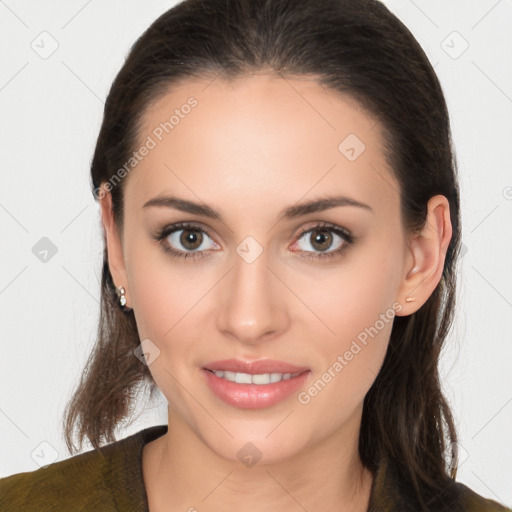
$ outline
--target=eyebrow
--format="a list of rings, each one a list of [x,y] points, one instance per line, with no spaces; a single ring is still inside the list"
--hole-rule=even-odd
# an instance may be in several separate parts
[[[289,219],[294,219],[307,214],[323,211],[336,207],[345,206],[352,206],[362,208],[373,212],[371,206],[346,196],[337,196],[335,197],[327,197],[313,200],[303,203],[290,206],[281,211],[278,216],[278,220]],[[142,208],[154,207],[152,206],[171,208],[188,213],[206,217],[224,222],[222,215],[206,204],[197,203],[173,196],[158,196],[147,201]]]

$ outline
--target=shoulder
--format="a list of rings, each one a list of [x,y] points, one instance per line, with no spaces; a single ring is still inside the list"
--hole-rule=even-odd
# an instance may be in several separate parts
[[[374,479],[368,512],[418,512],[421,508],[418,497],[412,484],[399,476],[396,465],[385,458],[379,463]],[[421,497],[426,504],[427,509],[433,512],[512,512],[510,508],[497,501],[483,497],[462,483],[447,477],[436,489],[423,490]]]
[[[458,492],[460,506],[464,512],[512,512],[512,509],[506,507],[502,504],[494,500],[483,497],[465,485],[460,482],[456,482],[455,486]]]
[[[0,512],[89,512],[98,510],[102,512],[119,511],[139,511],[147,509],[147,498],[143,481],[142,468],[142,449],[146,443],[164,434],[167,430],[167,425],[160,425],[144,429],[130,436],[112,443],[46,466],[31,472],[19,473],[0,479]]]
[[[104,481],[105,473],[108,469],[109,456],[108,449],[102,453],[93,450],[49,465],[30,472],[19,473],[0,479],[0,512],[17,512],[74,510],[95,510],[94,506],[103,505],[102,511],[117,510],[112,501],[112,495],[105,486]]]

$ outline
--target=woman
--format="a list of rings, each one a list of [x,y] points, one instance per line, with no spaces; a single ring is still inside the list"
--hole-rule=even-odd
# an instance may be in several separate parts
[[[27,473],[0,479],[0,510],[179,510],[496,511],[508,509],[456,482],[457,438],[450,409],[441,391],[437,365],[453,317],[457,258],[460,246],[459,192],[446,106],[439,82],[423,51],[406,27],[377,0],[186,0],[159,17],[134,45],[108,96],[91,170],[93,193],[100,204],[105,243],[100,324],[97,343],[66,413],[66,440],[70,449],[88,439],[96,449]],[[161,390],[168,402],[168,424],[146,429],[116,442],[113,430],[129,416],[136,391],[142,383]]]

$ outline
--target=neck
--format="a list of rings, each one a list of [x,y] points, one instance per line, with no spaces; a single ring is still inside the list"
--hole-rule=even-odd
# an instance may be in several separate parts
[[[287,459],[265,464],[260,463],[247,467],[240,463],[220,456],[208,446],[176,415],[169,410],[169,428],[167,434],[146,445],[143,452],[143,470],[150,512],[181,510],[216,510],[244,512],[255,512],[273,510],[319,510],[346,512],[367,512],[373,478],[371,472],[362,465],[358,452],[358,437],[360,421],[351,421],[340,430],[316,444]]]

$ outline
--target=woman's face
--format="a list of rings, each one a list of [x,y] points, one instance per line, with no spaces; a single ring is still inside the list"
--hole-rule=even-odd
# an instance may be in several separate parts
[[[305,79],[282,79],[259,73],[229,82],[220,79],[185,82],[147,109],[134,160],[127,163],[123,260],[116,284],[125,286],[128,306],[132,307],[153,378],[169,403],[169,422],[184,425],[216,453],[234,461],[241,448],[260,451],[262,463],[284,459],[332,437],[358,431],[363,400],[383,364],[395,312],[401,310],[404,294],[401,287],[407,261],[407,243],[400,216],[399,187],[384,158],[379,124],[354,102]],[[215,376],[218,387],[212,388],[213,374],[205,370],[212,362],[232,359],[244,362],[271,359],[309,370],[294,384],[273,384],[274,393],[266,393],[263,384],[244,394],[241,387]],[[150,201],[168,196],[207,207],[216,217],[164,205],[146,205]],[[348,201],[323,209],[300,210],[299,206],[324,199],[342,197]],[[171,228],[176,222],[194,225],[186,228]],[[161,242],[153,237],[169,226]],[[355,239],[350,245],[343,232]],[[175,258],[167,249],[182,255]]]

